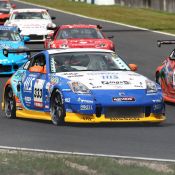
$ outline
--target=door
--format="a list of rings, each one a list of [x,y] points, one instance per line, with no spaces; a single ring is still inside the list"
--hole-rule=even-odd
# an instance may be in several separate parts
[[[44,110],[44,96],[45,90],[44,90],[46,83],[46,75],[47,77],[46,70],[46,60],[44,54],[38,54],[37,56],[33,57],[33,58],[29,67],[27,71],[26,70],[26,75],[21,86],[22,96],[23,104],[25,108],[33,110],[40,110],[40,111]]]

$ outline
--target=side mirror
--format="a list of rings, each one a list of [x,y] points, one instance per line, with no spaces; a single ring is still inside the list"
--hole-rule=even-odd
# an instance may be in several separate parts
[[[51,19],[54,20],[57,18],[54,16],[52,16]]]
[[[16,4],[11,4],[12,8],[15,9],[16,8]]]
[[[23,38],[24,42],[26,42],[30,40],[30,37],[28,36],[24,36]]]
[[[30,72],[39,73],[45,74],[46,72],[45,66],[33,66],[29,68],[29,70]]]
[[[3,54],[5,57],[9,57],[8,56],[9,53],[7,49],[3,49]]]
[[[138,66],[135,64],[129,64],[130,69],[133,71],[137,71],[138,70]]]
[[[49,40],[53,39],[52,38],[52,36],[51,35],[47,35],[46,39]]]
[[[47,25],[47,30],[54,30],[58,27],[54,27],[49,25],[48,27]]]
[[[112,35],[109,36],[106,37],[110,39],[114,38],[114,36]]]

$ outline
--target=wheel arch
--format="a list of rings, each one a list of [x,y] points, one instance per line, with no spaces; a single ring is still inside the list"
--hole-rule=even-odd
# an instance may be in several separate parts
[[[11,78],[9,79],[8,80],[5,85],[4,87],[3,94],[2,99],[3,97],[1,106],[3,111],[5,110],[5,101],[4,101],[6,93],[8,92],[6,92],[7,88],[7,87],[11,87],[11,86],[10,82]]]

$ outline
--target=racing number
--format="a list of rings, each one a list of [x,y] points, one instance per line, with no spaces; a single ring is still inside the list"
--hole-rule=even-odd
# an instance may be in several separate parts
[[[38,88],[35,88],[34,91],[34,98],[42,98],[42,89]]]

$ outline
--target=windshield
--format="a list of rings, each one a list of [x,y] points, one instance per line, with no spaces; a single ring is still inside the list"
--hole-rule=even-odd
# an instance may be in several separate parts
[[[9,3],[5,1],[0,1],[0,8],[11,8],[11,7],[10,3]]]
[[[100,39],[104,38],[100,31],[94,28],[68,28],[60,30],[57,36],[57,39],[61,39],[76,38],[96,38]]]
[[[3,41],[1,40],[6,41],[4,40],[8,41],[6,40],[13,41],[21,41],[21,37],[20,37],[19,33],[15,32],[16,31],[4,30],[0,30],[0,41]]]
[[[123,70],[130,70],[130,69],[126,63],[117,55],[113,53],[89,52],[76,52],[74,53],[62,53],[51,55],[50,56],[50,70],[52,73],[59,72],[63,72],[82,71],[104,71]]]
[[[48,19],[46,20],[50,19],[50,17],[46,11],[42,11],[44,12],[14,12],[11,18],[12,19]]]

